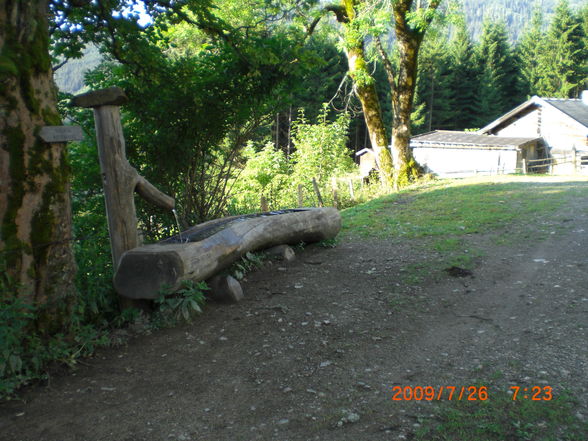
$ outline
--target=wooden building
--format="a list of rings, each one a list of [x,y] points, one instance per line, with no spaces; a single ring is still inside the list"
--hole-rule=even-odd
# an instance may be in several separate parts
[[[375,154],[373,150],[369,148],[365,148],[356,152],[355,157],[359,158],[359,162],[360,176],[364,178],[368,177],[371,172],[377,170],[376,159]]]
[[[483,135],[468,132],[450,131],[434,131],[411,138],[410,146],[415,159],[426,171],[441,177],[463,177],[478,174],[506,174],[524,171],[526,161],[538,159],[541,154],[541,140],[537,137],[503,137]]]
[[[490,135],[520,137],[541,137],[546,148],[546,156],[550,158],[550,172],[558,174],[588,173],[588,91],[583,91],[581,99],[562,99],[542,98],[535,96],[476,132],[481,135]]]

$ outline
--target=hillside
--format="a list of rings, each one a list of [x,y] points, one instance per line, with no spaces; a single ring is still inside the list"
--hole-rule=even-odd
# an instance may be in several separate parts
[[[71,59],[63,66],[56,71],[54,76],[57,85],[60,91],[68,93],[75,94],[82,92],[85,86],[84,83],[84,74],[89,70],[97,66],[100,62],[102,57],[98,50],[95,46],[88,46],[84,51],[83,57],[79,59]]]
[[[473,35],[476,36],[480,34],[484,20],[504,20],[512,40],[517,40],[521,32],[530,20],[534,8],[537,3],[541,4],[543,9],[545,21],[548,22],[556,7],[558,0],[463,0],[464,9],[468,26]],[[583,0],[569,0],[569,3],[572,8],[579,8],[584,4]]]

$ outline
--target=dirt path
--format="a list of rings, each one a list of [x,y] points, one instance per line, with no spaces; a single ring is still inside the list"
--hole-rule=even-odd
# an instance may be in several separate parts
[[[588,417],[588,230],[587,197],[581,204],[568,207],[566,215],[543,227],[555,229],[543,242],[526,241],[513,246],[494,245],[492,236],[467,239],[485,251],[472,277],[458,278],[438,274],[420,287],[400,283],[409,266],[424,259],[435,259],[434,252],[383,240],[347,241],[334,248],[309,247],[288,265],[273,264],[250,275],[245,287],[247,298],[238,305],[209,305],[206,314],[190,325],[133,338],[126,347],[102,351],[73,374],[54,378],[49,385],[25,392],[23,400],[0,404],[0,438],[5,441],[18,440],[117,440],[379,440],[410,439],[423,418],[430,416],[432,403],[391,401],[393,386],[468,386],[492,379],[495,388],[552,386],[555,396],[567,387],[583,400],[577,414]]]

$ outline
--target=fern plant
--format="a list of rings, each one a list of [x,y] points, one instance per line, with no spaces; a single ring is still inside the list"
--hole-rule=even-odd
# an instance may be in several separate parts
[[[176,322],[190,322],[195,315],[203,312],[201,307],[205,302],[205,296],[204,291],[209,289],[206,283],[202,281],[197,283],[189,280],[181,282],[183,287],[171,295],[167,289],[162,290],[158,298],[155,302],[159,307],[158,311],[163,321],[169,324]]]

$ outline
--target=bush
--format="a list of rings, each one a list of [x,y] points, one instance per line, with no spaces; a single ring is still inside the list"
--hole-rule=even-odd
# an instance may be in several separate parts
[[[286,158],[283,152],[270,143],[265,144],[261,149],[250,143],[244,153],[245,164],[239,177],[234,184],[230,205],[230,210],[233,214],[259,211],[261,196],[265,197],[270,209],[295,208],[298,203],[298,184],[303,187],[304,206],[318,205],[312,182],[313,177],[321,189],[325,203],[332,205],[333,201],[331,186],[332,178],[356,174],[357,169],[351,157],[351,153],[346,146],[349,118],[347,114],[342,114],[332,121],[328,119],[328,110],[325,105],[316,125],[308,122],[302,112],[292,127],[293,143],[296,150],[290,158]],[[351,204],[350,198],[345,199],[345,194],[350,195],[343,182],[340,193],[346,205]]]

